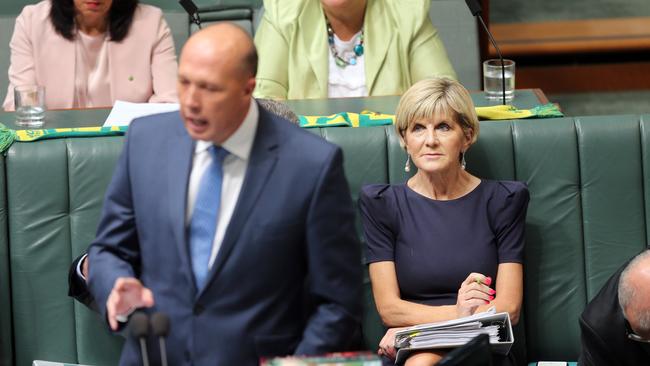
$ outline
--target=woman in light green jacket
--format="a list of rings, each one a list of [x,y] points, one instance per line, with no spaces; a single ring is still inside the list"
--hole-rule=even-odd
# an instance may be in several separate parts
[[[400,95],[414,83],[427,77],[444,76],[456,79],[456,75],[449,61],[443,44],[428,17],[430,0],[264,0],[265,12],[255,37],[260,59],[255,96],[276,99],[291,99],[391,95]]]

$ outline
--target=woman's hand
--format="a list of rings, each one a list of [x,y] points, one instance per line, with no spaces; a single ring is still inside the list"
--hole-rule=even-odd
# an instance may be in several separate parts
[[[390,328],[381,340],[379,346],[377,353],[381,356],[385,356],[392,360],[396,359],[395,338],[395,334],[396,332],[406,328],[407,327],[401,327],[397,328]]]
[[[458,291],[456,309],[458,318],[472,315],[479,306],[488,304],[493,300],[496,293],[496,291],[489,287],[492,283],[492,279],[479,273],[471,273],[465,280]]]

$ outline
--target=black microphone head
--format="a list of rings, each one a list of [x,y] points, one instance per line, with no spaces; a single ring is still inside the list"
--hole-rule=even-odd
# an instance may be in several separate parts
[[[157,312],[152,315],[151,319],[151,323],[152,329],[154,335],[160,337],[165,337],[169,334],[170,326],[170,320],[168,316],[164,313],[160,312]]]
[[[132,335],[137,338],[146,337],[149,333],[149,319],[146,313],[140,312],[136,312],[130,316],[129,323],[129,327]]]
[[[191,0],[179,0],[179,4],[183,7],[190,16],[192,16],[197,13],[198,9],[194,2]]]
[[[469,8],[473,16],[477,16],[477,15],[481,14],[482,10],[481,4],[480,4],[479,0],[465,0],[467,5]]]

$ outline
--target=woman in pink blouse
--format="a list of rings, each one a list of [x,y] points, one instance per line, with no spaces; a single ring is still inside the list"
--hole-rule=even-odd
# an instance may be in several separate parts
[[[46,89],[46,108],[51,109],[97,107],[111,106],[117,100],[136,102],[176,102],[176,55],[170,30],[162,15],[162,11],[156,7],[138,4],[138,0],[44,0],[37,4],[26,6],[18,17],[10,45],[11,51],[11,64],[9,68],[9,85],[3,106],[5,110],[14,110],[13,88],[22,85],[43,85]]]

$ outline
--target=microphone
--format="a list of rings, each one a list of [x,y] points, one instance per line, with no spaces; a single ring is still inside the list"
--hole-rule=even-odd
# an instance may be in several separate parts
[[[130,329],[133,336],[139,339],[140,346],[142,358],[143,366],[149,366],[148,354],[146,344],[146,338],[149,333],[149,318],[145,313],[141,312],[137,312],[132,314],[130,319],[129,324]]]
[[[193,1],[191,0],[179,0],[179,3],[189,15],[190,17],[191,22],[197,25],[200,30],[201,28],[201,22],[197,7]]]
[[[168,366],[167,359],[166,346],[165,339],[169,333],[170,327],[170,319],[166,314],[159,312],[152,314],[151,322],[153,334],[159,338],[160,353],[162,366]]]
[[[465,0],[465,1],[473,16],[477,17],[488,36],[490,41],[495,48],[497,52],[499,58],[501,62],[502,80],[502,87],[503,105],[506,105],[506,97],[505,74],[505,70],[504,59],[498,46],[490,31],[484,21],[481,15],[482,8],[478,0]]]

